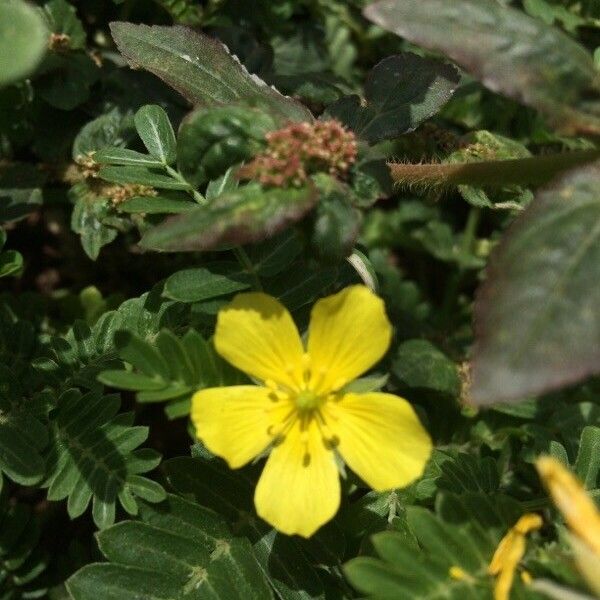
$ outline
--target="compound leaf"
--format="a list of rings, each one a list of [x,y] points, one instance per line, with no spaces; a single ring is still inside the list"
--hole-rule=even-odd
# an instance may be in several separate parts
[[[192,600],[210,598],[217,600],[267,600],[273,598],[272,591],[257,562],[250,543],[246,538],[234,536],[222,517],[208,509],[174,496],[169,496],[166,502],[156,506],[141,505],[141,522],[125,521],[98,533],[98,544],[109,563],[94,563],[83,568],[68,580],[67,587],[74,600],[113,600],[117,598],[141,597],[159,599],[188,598]]]

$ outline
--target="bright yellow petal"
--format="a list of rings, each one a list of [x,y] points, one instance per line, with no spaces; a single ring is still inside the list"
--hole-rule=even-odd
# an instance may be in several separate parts
[[[299,421],[290,430],[282,443],[273,449],[258,483],[255,494],[256,513],[278,530],[288,535],[295,534],[308,538],[320,527],[332,518],[338,510],[340,502],[340,489],[339,476],[333,452],[325,447],[314,419],[305,433],[301,433]]]
[[[312,311],[309,329],[308,346],[312,371],[312,388],[328,391],[339,389],[365,372],[382,358],[389,346],[392,333],[392,327],[386,315],[383,301],[365,286],[358,285],[349,287],[334,295],[325,298],[317,302]]]
[[[406,486],[421,476],[432,449],[431,439],[408,402],[395,395],[380,393],[369,393],[365,394],[346,394],[339,402],[330,402],[324,405],[323,412],[328,426],[339,439],[337,449],[348,466],[371,487],[376,490],[385,490]]]
[[[562,514],[569,528],[600,557],[600,512],[591,498],[586,492],[580,481],[558,460],[550,456],[542,456],[535,462],[538,472],[545,486],[548,490],[556,506]]]
[[[274,402],[271,397],[272,392],[268,389],[255,386],[233,386],[205,389],[193,394],[191,416],[197,436],[211,452],[225,459],[231,468],[239,468],[260,454],[271,442],[273,438],[268,432],[269,428],[285,418],[285,413],[290,411],[290,406],[282,401]]]
[[[214,340],[217,352],[229,362],[247,374],[263,381],[272,380],[277,383],[288,386],[294,386],[301,380],[303,348],[298,331],[288,311],[274,297],[261,293],[246,293],[237,295],[231,303],[219,312]]]

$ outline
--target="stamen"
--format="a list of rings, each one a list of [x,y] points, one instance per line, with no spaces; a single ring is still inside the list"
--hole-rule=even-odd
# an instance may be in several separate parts
[[[338,445],[339,447],[340,440],[338,436],[333,434],[331,438],[323,438],[323,442],[327,450],[334,450]]]
[[[332,450],[339,445],[340,441],[339,437],[330,430],[321,411],[320,410],[316,412],[316,422],[320,432],[322,439],[323,443],[328,450]]]
[[[284,418],[283,420],[276,424],[269,425],[266,431],[269,436],[273,438],[273,444],[277,445],[281,443],[295,422],[297,417],[296,411],[292,409]]]
[[[302,364],[303,370],[310,370],[312,362],[310,355],[306,352],[305,352],[302,357]]]
[[[267,379],[264,383],[265,387],[275,392],[279,391],[279,387],[278,385],[275,381],[271,379]]]
[[[317,371],[313,371],[310,384],[312,389],[322,393],[328,390],[322,390],[321,387],[324,381],[328,371],[325,367],[320,367]]]
[[[311,456],[308,452],[304,454],[303,459],[302,465],[303,467],[307,467],[309,466],[311,461]]]

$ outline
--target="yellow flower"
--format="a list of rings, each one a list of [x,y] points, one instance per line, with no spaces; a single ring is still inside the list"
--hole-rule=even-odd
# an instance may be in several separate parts
[[[539,529],[543,523],[539,514],[527,513],[520,518],[504,537],[499,544],[488,568],[489,574],[497,576],[494,592],[494,600],[508,600],[517,567],[525,553],[526,547],[526,535],[530,532]]]
[[[373,489],[384,490],[406,486],[421,475],[431,452],[431,440],[408,402],[389,393],[345,393],[344,388],[380,360],[389,347],[392,331],[381,300],[366,287],[359,284],[317,302],[312,310],[306,348],[288,311],[273,297],[260,293],[241,293],[219,313],[214,339],[217,352],[229,362],[259,382],[258,386],[247,385],[206,389],[194,394],[191,415],[198,436],[210,451],[226,460],[231,468],[239,468],[269,449],[270,453],[255,492],[255,503],[258,514],[281,532],[308,537],[336,514],[340,503],[338,456]]]
[[[575,561],[581,574],[595,593],[600,597],[600,512],[579,481],[561,462],[549,456],[542,456],[537,460],[536,465],[539,475],[573,535],[570,540],[573,549]]]

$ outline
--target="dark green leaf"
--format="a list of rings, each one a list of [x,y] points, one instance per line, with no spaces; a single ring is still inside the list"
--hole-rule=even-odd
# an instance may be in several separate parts
[[[238,477],[220,461],[197,458],[181,457],[165,462],[167,477],[170,485],[180,493],[190,497],[225,516],[231,523],[243,523],[243,531],[250,539],[253,544],[255,555],[264,572],[282,600],[295,600],[324,599],[323,586],[316,572],[307,560],[295,538],[279,534],[261,521],[253,517],[254,509],[252,501],[253,490],[251,481],[246,477]]]
[[[520,514],[518,504],[506,497],[477,494],[467,494],[460,497],[450,494],[440,496],[437,505],[437,515],[424,508],[409,505],[406,510],[406,522],[408,531],[377,533],[373,538],[373,544],[381,559],[362,557],[351,560],[345,567],[345,572],[351,583],[369,598],[397,598],[426,599],[438,596],[455,600],[470,598],[474,600],[487,600],[492,594],[491,586],[492,580],[488,575],[488,566],[499,540],[516,521]],[[449,571],[451,567],[458,567],[468,575],[465,579],[450,578]],[[510,598],[523,598],[521,585],[516,582]]]
[[[95,152],[93,157],[96,162],[102,164],[126,166],[160,167],[162,165],[161,161],[146,154],[125,148],[109,146]]]
[[[328,177],[329,183],[319,186],[320,198],[315,213],[315,218],[311,242],[317,257],[327,262],[339,262],[351,253],[359,234],[361,213],[350,204],[351,191],[347,187]]]
[[[222,175],[216,179],[210,181],[207,186],[205,196],[207,201],[211,201],[223,194],[229,192],[231,192],[237,189],[239,185],[239,181],[235,175],[236,168],[231,167]]]
[[[215,263],[215,269],[202,268],[188,269],[176,272],[168,278],[165,284],[165,297],[184,302],[197,302],[243,290],[251,287],[251,279],[247,273],[241,272],[239,266],[234,263]]]
[[[134,366],[147,376],[160,380],[165,380],[169,378],[169,370],[166,362],[157,350],[148,343],[128,331],[120,331],[115,334],[114,342],[121,358]]]
[[[137,131],[147,149],[150,154],[164,164],[170,164],[175,161],[177,150],[177,143],[174,131],[168,116],[162,107],[155,105],[147,105],[140,108],[135,115],[134,120]]]
[[[46,176],[32,165],[24,163],[15,163],[8,165],[0,165],[0,222],[20,220],[25,217],[42,203],[42,186],[46,180]]]
[[[477,404],[489,404],[502,401],[514,401],[577,381],[590,374],[600,372],[600,316],[597,309],[600,298],[600,288],[594,283],[599,279],[600,251],[600,166],[594,164],[573,171],[557,183],[542,191],[523,213],[518,217],[492,258],[485,283],[479,293],[476,308],[477,343],[474,351],[472,397]]]
[[[371,143],[398,136],[414,130],[425,120],[436,114],[451,97],[459,82],[459,75],[455,68],[450,65],[409,53],[405,53],[384,59],[371,71],[365,85],[366,103],[362,104],[359,97],[355,95],[342,98],[327,108],[327,115],[343,122],[359,136]]]
[[[41,547],[40,540],[40,527],[38,518],[28,505],[14,499],[10,502],[5,492],[0,501],[0,579],[3,583],[2,588],[2,598],[8,600],[15,600],[46,597],[48,585],[47,572],[48,560]]]
[[[259,110],[243,106],[222,106],[222,107],[197,108],[184,119],[179,130],[177,158],[179,170],[192,185],[199,186],[226,173],[229,168],[249,159],[263,147],[266,133],[275,128],[275,123],[269,115]]]
[[[21,384],[8,366],[0,364],[0,413],[2,417],[0,424],[0,470],[13,480],[23,485],[32,485],[38,483],[44,475],[45,462],[41,453],[48,442],[48,433],[46,425],[42,423],[43,414],[39,414],[35,399],[25,397]]]
[[[244,103],[262,107],[273,114],[279,121],[312,121],[311,113],[299,103],[275,91],[255,76],[251,76],[238,61],[233,58],[222,44],[194,30],[179,26],[171,27],[137,25],[115,21],[110,27],[117,46],[132,66],[145,68],[158,76],[178,91],[189,101],[195,105],[209,106]]]
[[[90,191],[84,183],[76,184],[70,191],[75,203],[71,217],[71,229],[80,235],[83,248],[90,259],[96,260],[102,247],[114,240],[117,236],[117,230],[104,225],[103,220],[108,214],[110,209],[107,199],[95,196]]]
[[[164,409],[170,419],[188,416],[191,397],[200,388],[239,384],[241,379],[239,372],[226,368],[225,363],[215,352],[210,344],[194,330],[190,330],[180,339],[167,329],[163,329],[151,340],[145,340],[129,331],[118,331],[115,336],[115,343],[121,359],[131,364],[136,371],[111,369],[102,371],[97,377],[99,381],[107,385],[136,392],[136,400],[141,403],[170,402]]]
[[[238,190],[221,196],[208,207],[199,208],[184,215],[170,218],[144,235],[140,243],[145,248],[170,251],[184,251],[207,250],[226,244],[241,245],[269,237],[302,218],[313,206],[317,199],[315,191],[309,188],[295,189],[276,189],[264,190],[255,185],[248,185]]]
[[[139,196],[128,199],[118,205],[118,210],[123,212],[135,214],[137,213],[154,214],[177,214],[187,212],[195,209],[199,206],[190,199],[182,199],[170,198],[162,196]]]
[[[97,152],[101,158],[104,152],[110,152],[109,146],[116,147],[125,145],[134,138],[135,134],[132,116],[129,114],[125,116],[115,109],[90,121],[83,127],[75,138],[72,151],[73,160],[93,152]],[[124,150],[126,153],[131,151]]]
[[[90,57],[83,50],[63,55],[55,53],[49,55],[44,62],[36,81],[36,88],[40,96],[52,106],[65,111],[72,110],[89,99],[91,86],[97,81],[100,71],[98,67]]]
[[[86,38],[85,31],[81,22],[77,17],[75,7],[65,0],[51,0],[44,5],[44,11],[50,30],[55,34],[60,34],[68,36],[68,48],[71,50],[85,48]]]
[[[124,185],[129,184],[137,184],[151,186],[159,189],[182,190],[186,190],[190,189],[190,185],[184,182],[174,179],[155,170],[146,167],[130,166],[103,166],[99,172],[99,176],[104,179],[111,182]]]
[[[588,490],[600,489],[600,427],[587,426],[583,430],[581,436],[580,443],[574,468],[578,476]]]
[[[267,600],[273,598],[272,591],[254,555],[251,544],[246,538],[234,537],[223,518],[210,510],[174,496],[169,496],[166,502],[157,507],[141,506],[142,522],[124,521],[98,534],[99,547],[110,563],[97,563],[87,566],[69,579],[67,586],[73,600],[112,600],[137,597],[160,599],[188,598],[194,600],[209,598],[225,600]]]
[[[19,276],[23,270],[24,264],[23,258],[21,254],[14,250],[9,250],[0,253],[0,277],[13,276]]]
[[[425,340],[416,339],[404,342],[398,348],[393,360],[392,369],[393,374],[402,384],[411,388],[419,388],[432,390],[456,398],[460,392],[460,381],[456,366],[453,362],[431,343]]]
[[[121,370],[107,370],[99,374],[98,378],[100,382],[108,386],[114,387],[118,389],[123,389],[141,391],[154,391],[163,389],[166,386],[164,380],[151,377],[147,375]]]
[[[600,131],[600,78],[590,55],[585,49],[559,30],[552,28],[540,21],[493,0],[382,0],[365,8],[366,16],[380,26],[427,48],[443,52],[490,88],[538,109],[551,118],[554,124],[564,130],[596,132]]]
[[[255,270],[260,276],[271,277],[276,275],[286,269],[302,251],[303,247],[302,241],[297,233],[293,230],[288,230],[280,235],[265,241],[259,245],[255,246],[251,249],[250,256]]]
[[[147,449],[137,449],[148,437],[148,427],[132,427],[133,415],[125,413],[117,415],[120,404],[118,396],[106,396],[94,391],[83,396],[78,390],[71,389],[62,394],[56,401],[57,411],[52,415],[50,447],[47,456],[47,477],[43,487],[48,487],[48,498],[53,501],[68,498],[67,507],[70,518],[75,518],[84,513],[93,499],[92,513],[95,524],[100,528],[108,527],[114,522],[117,500],[124,496],[130,511],[136,503],[134,495],[156,502],[163,500],[166,494],[159,485],[139,475],[155,467],[160,457],[154,451]],[[152,460],[148,460],[149,452],[153,454]]]

